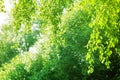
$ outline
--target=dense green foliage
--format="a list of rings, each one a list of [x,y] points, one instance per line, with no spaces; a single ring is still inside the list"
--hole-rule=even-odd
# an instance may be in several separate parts
[[[11,11],[12,16],[14,20],[9,24],[2,26],[1,30],[0,39],[0,80],[119,80],[120,78],[120,4],[120,0],[105,0],[107,1],[101,0],[18,0],[17,2],[13,1],[15,6]]]

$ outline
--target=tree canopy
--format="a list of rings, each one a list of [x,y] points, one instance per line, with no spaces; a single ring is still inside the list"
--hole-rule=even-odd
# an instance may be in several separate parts
[[[120,0],[63,0],[12,0],[15,6],[11,10],[10,14],[12,15],[12,21],[7,24],[2,26],[1,30],[2,32],[0,35],[0,79],[3,80],[119,80],[120,78],[120,4]],[[4,1],[2,0],[0,2],[0,12],[5,12],[4,5]]]

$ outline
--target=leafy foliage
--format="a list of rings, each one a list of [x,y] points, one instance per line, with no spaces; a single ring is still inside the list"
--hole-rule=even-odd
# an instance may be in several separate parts
[[[11,13],[13,17],[13,22],[7,25],[2,27],[2,34],[0,34],[0,79],[5,80],[10,80],[8,79],[15,80],[89,80],[116,80],[120,78],[120,46],[119,48],[120,42],[120,5],[120,0],[105,0],[107,1],[101,0],[18,0],[18,2],[15,2],[15,7],[13,8]],[[32,48],[37,52],[30,52],[30,48]]]
[[[110,68],[110,66],[109,66],[111,62],[110,62],[109,58],[111,55],[111,54],[115,55],[116,51],[113,50],[117,50],[119,47],[117,46],[119,41],[119,28],[120,30],[119,23],[119,14],[120,10],[119,1],[115,0],[112,1],[99,1],[100,3],[94,8],[96,8],[95,11],[96,12],[93,16],[92,19],[92,23],[91,21],[90,25],[93,29],[90,39],[88,43],[88,51],[87,58],[86,58],[89,62],[89,63],[91,66],[89,69],[92,69],[92,64],[94,63],[94,53],[99,53],[98,56],[99,54],[99,58],[102,64],[103,63],[108,67],[106,68]],[[96,3],[98,2],[93,0],[91,1],[94,1]],[[110,4],[112,5],[109,5]]]
[[[15,70],[13,70],[13,71],[9,73],[8,77],[10,78],[8,79],[17,80],[27,80],[28,78],[28,74],[26,70],[24,68],[24,64],[19,64],[15,66]]]
[[[5,7],[4,4],[4,0],[1,0],[0,3],[0,12],[5,12],[5,8],[4,10]]]
[[[9,60],[13,57],[18,54],[18,50],[14,47],[16,45],[15,42],[12,41],[13,36],[10,35],[13,35],[12,32],[11,28],[10,30],[11,25],[4,25],[2,29],[1,27],[0,41],[0,46],[1,44],[0,49],[0,67],[3,63],[8,62],[9,62]],[[11,32],[11,33],[10,34],[10,32]]]

